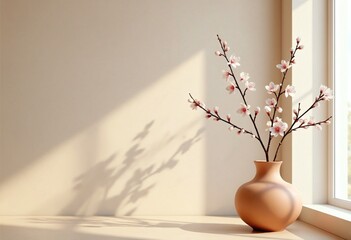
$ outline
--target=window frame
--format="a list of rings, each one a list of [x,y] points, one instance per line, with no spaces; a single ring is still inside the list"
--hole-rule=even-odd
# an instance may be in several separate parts
[[[329,105],[328,109],[328,113],[333,116],[332,126],[328,130],[328,139],[329,153],[328,160],[329,158],[328,169],[329,170],[328,177],[328,204],[345,209],[351,210],[351,201],[342,199],[336,197],[336,189],[335,191],[336,179],[335,181],[336,176],[335,172],[337,168],[336,165],[336,143],[335,139],[336,127],[336,123],[338,122],[338,118],[336,114],[336,100]],[[338,0],[329,1],[328,11],[328,26],[329,24],[328,37],[329,47],[328,51],[329,59],[328,57],[329,75],[329,80],[328,84],[331,86],[334,91],[334,96],[338,97],[337,96],[337,87],[335,73],[336,73],[335,68],[335,30],[335,10],[336,12],[335,2]]]

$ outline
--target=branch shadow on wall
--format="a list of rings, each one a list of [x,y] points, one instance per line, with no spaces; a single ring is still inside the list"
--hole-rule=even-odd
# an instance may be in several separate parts
[[[87,171],[74,179],[74,188],[75,194],[71,201],[60,211],[59,215],[112,215],[113,212],[116,215],[133,215],[142,199],[148,196],[157,183],[157,175],[158,175],[175,168],[185,154],[190,150],[193,145],[201,139],[200,135],[204,132],[204,128],[199,129],[195,135],[184,140],[169,158],[160,162],[149,163],[147,162],[142,163],[144,154],[152,151],[143,147],[143,142],[151,132],[150,130],[154,124],[154,120],[145,125],[143,130],[136,134],[132,141],[131,146],[124,154],[124,157],[119,166],[116,167],[118,154],[117,151],[105,160],[96,164]],[[123,183],[118,194],[113,195],[113,188],[120,186]]]

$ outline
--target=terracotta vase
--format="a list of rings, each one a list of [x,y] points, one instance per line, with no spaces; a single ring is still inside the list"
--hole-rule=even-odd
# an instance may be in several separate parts
[[[255,177],[250,181],[242,185],[237,191],[235,197],[235,206],[238,214],[242,220],[254,229],[260,231],[279,231],[284,230],[287,226],[295,221],[301,212],[302,206],[301,200],[297,192],[290,183],[288,183],[282,179],[280,173],[281,161],[277,162],[255,161],[256,171]]]

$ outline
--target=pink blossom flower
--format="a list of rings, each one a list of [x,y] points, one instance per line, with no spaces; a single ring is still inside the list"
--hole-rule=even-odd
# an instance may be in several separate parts
[[[280,69],[281,72],[284,72],[292,66],[288,64],[290,63],[284,60],[281,60],[281,63],[276,65],[277,68]]]
[[[290,95],[292,97],[295,95],[296,91],[294,86],[292,86],[288,85],[285,90],[285,94],[286,98]]]
[[[193,100],[190,99],[187,101],[191,103],[190,106],[193,110],[197,110],[197,107],[201,105],[201,102],[198,100],[197,99]]]
[[[277,137],[278,135],[283,136],[288,127],[288,124],[282,121],[283,120],[277,117],[274,122],[272,127],[270,127],[270,131],[272,136]]]
[[[240,81],[243,81],[241,82],[247,81],[250,77],[248,73],[242,72],[240,74]]]
[[[252,82],[246,81],[245,84],[246,88],[251,91],[256,91],[255,84],[256,83]]]
[[[333,97],[332,90],[329,88],[323,85],[321,85],[320,90],[320,94],[322,94],[323,95],[322,100],[326,100],[328,101],[332,99],[333,99]]]
[[[274,108],[276,106],[277,102],[275,98],[268,98],[266,101],[267,106],[271,108]]]
[[[268,94],[271,94],[277,91],[279,87],[279,85],[276,85],[272,82],[270,82],[268,86],[267,84],[265,87],[268,92]]]
[[[228,92],[230,94],[234,92],[235,88],[234,84],[230,82],[230,83],[226,88],[226,89]]]
[[[241,103],[241,107],[237,110],[237,113],[242,115],[243,117],[249,115],[250,113],[249,108],[250,110],[250,105],[248,105],[246,106],[245,104]]]
[[[223,75],[223,79],[224,77],[228,82],[229,77],[230,79],[231,73],[230,72],[226,70],[222,70]]]
[[[240,66],[239,60],[240,62],[240,57],[236,57],[232,55],[229,60],[228,65],[230,65],[235,68],[238,66]]]

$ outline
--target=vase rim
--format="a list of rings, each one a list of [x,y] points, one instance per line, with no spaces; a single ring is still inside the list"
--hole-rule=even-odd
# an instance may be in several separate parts
[[[280,164],[283,162],[281,161],[271,161],[267,162],[266,160],[254,160],[255,165],[256,163],[261,164]]]

